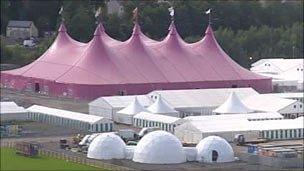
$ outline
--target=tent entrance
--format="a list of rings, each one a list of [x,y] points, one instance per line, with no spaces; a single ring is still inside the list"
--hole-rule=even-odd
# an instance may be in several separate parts
[[[212,150],[212,161],[215,162],[217,161],[218,157],[218,152],[216,150]]]
[[[40,87],[39,83],[35,83],[35,92],[39,92],[40,91]]]

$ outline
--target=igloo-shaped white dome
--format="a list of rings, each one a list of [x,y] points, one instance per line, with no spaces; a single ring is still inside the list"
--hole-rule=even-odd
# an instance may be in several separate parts
[[[105,133],[98,135],[90,144],[88,150],[87,156],[88,158],[101,159],[121,159],[125,158],[125,148],[126,146],[123,140],[118,136],[113,133]]]
[[[186,162],[186,156],[181,143],[174,135],[165,131],[154,131],[150,133],[149,133],[142,138],[137,145],[134,151],[133,160],[135,162],[143,163],[158,164],[168,164],[181,163]]]
[[[234,153],[232,148],[230,144],[224,139],[218,136],[208,136],[199,142],[196,147],[197,149],[197,161],[202,162],[219,162],[217,163],[224,162],[230,162],[234,161]]]

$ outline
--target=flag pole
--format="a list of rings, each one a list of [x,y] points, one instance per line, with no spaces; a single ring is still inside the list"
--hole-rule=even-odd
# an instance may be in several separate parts
[[[138,23],[138,7],[137,7],[133,10],[132,14],[133,12],[133,20],[134,24]]]
[[[61,22],[64,22],[64,16],[63,15],[64,9],[62,5],[60,9],[59,11],[60,12],[58,12],[61,17]]]
[[[171,21],[174,22],[174,9],[172,5],[170,8],[168,8],[169,13],[171,17]]]
[[[96,23],[97,25],[102,22],[102,14],[101,7],[99,7],[95,12]]]
[[[208,20],[208,24],[211,25],[212,24],[211,20],[212,18],[211,17],[211,13],[212,9],[211,8],[209,9],[204,13],[207,14],[208,14],[209,19]]]

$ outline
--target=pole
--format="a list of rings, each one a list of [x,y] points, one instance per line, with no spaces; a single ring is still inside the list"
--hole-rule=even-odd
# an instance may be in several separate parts
[[[292,56],[294,60],[295,57],[295,46],[293,46],[292,49]]]

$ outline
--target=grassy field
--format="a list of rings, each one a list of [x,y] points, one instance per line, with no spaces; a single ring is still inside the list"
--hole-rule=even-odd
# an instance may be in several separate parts
[[[84,170],[88,171],[93,170],[103,170],[98,168],[97,168],[79,164],[51,158],[43,156],[40,156],[35,158],[31,158],[22,156],[15,154],[15,151],[12,149],[4,148],[0,148],[1,152],[1,171],[4,170],[24,170],[22,171],[29,170],[61,170],[73,171]]]

